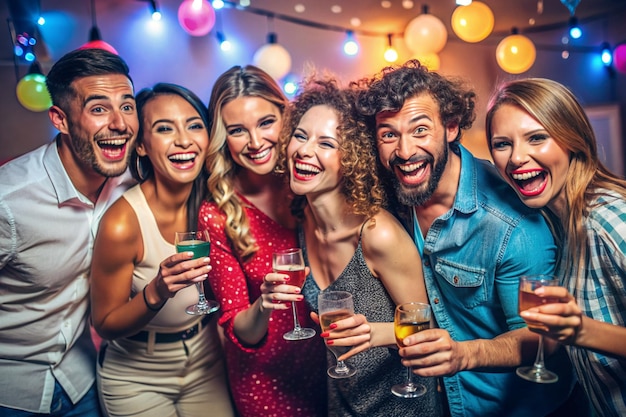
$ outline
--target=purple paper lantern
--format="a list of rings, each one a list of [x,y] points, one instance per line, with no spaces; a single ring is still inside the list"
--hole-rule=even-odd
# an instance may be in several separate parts
[[[193,36],[203,36],[209,33],[215,24],[215,11],[209,2],[205,0],[184,0],[179,7],[178,12],[178,19],[181,26],[186,32]]]

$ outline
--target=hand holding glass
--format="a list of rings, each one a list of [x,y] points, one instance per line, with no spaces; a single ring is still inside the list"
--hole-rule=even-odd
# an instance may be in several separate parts
[[[325,332],[330,330],[330,325],[335,322],[353,316],[354,314],[354,307],[352,295],[344,291],[322,291],[318,297],[318,308],[321,328]],[[352,376],[356,373],[356,369],[348,365],[343,361],[337,360],[336,365],[328,368],[327,372],[330,377],[335,378],[346,378]],[[327,345],[328,348],[334,355],[337,358],[351,349],[351,347],[343,346]]]
[[[399,348],[403,347],[403,340],[410,335],[430,328],[431,309],[428,304],[415,302],[399,304],[395,309],[394,322],[394,329],[396,341]],[[395,385],[391,388],[391,392],[395,395],[402,398],[416,398],[425,394],[428,391],[424,385],[412,382],[412,369],[407,366],[407,375],[404,383]]]
[[[175,234],[175,246],[178,253],[191,251],[194,255],[192,259],[208,257],[210,252],[210,239],[208,231],[177,232]],[[220,306],[218,302],[213,300],[206,300],[204,290],[204,282],[197,282],[196,285],[199,295],[199,300],[197,304],[187,307],[186,313],[192,315],[200,315],[213,313],[218,310]]]
[[[305,280],[305,269],[304,260],[301,249],[297,248],[293,248],[277,252],[273,254],[273,271],[276,273],[285,274],[289,276],[288,284],[302,288]],[[312,337],[316,334],[315,330],[308,328],[302,328],[298,320],[296,304],[292,301],[292,307],[294,322],[294,329],[284,334],[283,338],[290,341],[307,339]]]
[[[556,299],[545,297],[546,298],[535,295],[534,291],[543,286],[559,286],[559,281],[556,277],[549,275],[533,275],[529,276],[521,276],[519,284],[519,312],[545,304],[559,302]],[[533,366],[529,366],[517,368],[516,372],[518,376],[529,381],[539,383],[554,383],[558,381],[558,375],[546,369],[544,364],[543,345],[543,336],[540,334],[537,354]],[[541,326],[531,321],[525,320],[529,328],[537,328]]]

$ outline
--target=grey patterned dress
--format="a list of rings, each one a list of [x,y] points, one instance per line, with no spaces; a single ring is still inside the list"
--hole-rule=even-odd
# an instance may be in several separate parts
[[[357,373],[350,378],[338,379],[328,378],[329,417],[361,416],[366,417],[411,417],[422,416],[435,417],[444,415],[444,405],[437,391],[436,378],[421,378],[414,375],[414,381],[424,384],[428,391],[426,395],[415,399],[401,399],[392,394],[390,390],[393,384],[401,383],[406,377],[406,368],[402,366],[401,361],[396,349],[379,347],[357,354],[345,362],[357,368]],[[395,305],[380,280],[372,276],[362,254],[361,235],[355,253],[343,272],[325,291],[347,291],[353,294],[355,313],[365,315],[370,322],[393,322]],[[310,273],[303,288],[303,295],[313,311],[318,312],[317,297],[321,291]],[[299,230],[299,239],[305,258],[305,263],[309,265],[302,229]],[[335,363],[335,356],[328,350],[327,359],[329,366]]]

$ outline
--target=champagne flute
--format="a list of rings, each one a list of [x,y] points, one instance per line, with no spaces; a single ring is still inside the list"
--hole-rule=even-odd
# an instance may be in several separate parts
[[[519,312],[545,304],[558,302],[558,299],[547,297],[543,298],[535,295],[534,291],[543,286],[559,286],[559,279],[551,275],[531,275],[529,276],[521,276],[519,284]],[[544,364],[543,343],[543,336],[539,335],[538,349],[534,365],[517,368],[516,372],[518,376],[529,381],[539,383],[554,383],[558,381],[558,375],[546,369]],[[541,324],[525,319],[529,328],[541,328]]]
[[[192,259],[196,259],[209,256],[210,250],[210,240],[209,233],[206,229],[205,231],[175,232],[175,246],[178,253],[191,251],[194,254]],[[210,314],[218,310],[220,306],[218,302],[213,300],[207,300],[204,291],[204,282],[197,282],[196,285],[199,295],[199,299],[197,304],[188,306],[185,310],[187,314],[194,315],[199,315]]]
[[[297,286],[301,288],[304,284],[305,278],[305,267],[302,252],[300,248],[293,248],[273,253],[273,271],[276,273],[285,274],[289,276],[288,284]],[[313,337],[316,333],[314,329],[306,328],[301,328],[298,318],[296,304],[292,302],[292,307],[294,322],[294,329],[284,334],[283,339],[291,341],[307,339]]]
[[[395,309],[394,322],[394,331],[397,344],[399,348],[403,347],[403,340],[410,335],[430,328],[431,309],[429,305],[425,303],[413,302],[399,304]],[[403,398],[416,398],[424,395],[428,391],[424,385],[413,382],[412,378],[413,376],[411,367],[407,367],[407,374],[405,382],[392,386],[391,391],[394,395]]]
[[[323,331],[329,331],[331,323],[350,317],[354,315],[354,307],[352,295],[348,292],[344,291],[324,291],[319,294],[318,299],[318,308],[320,320],[320,324]],[[327,373],[331,378],[345,378],[353,376],[356,372],[355,368],[348,365],[343,361],[337,360],[336,365],[328,368]],[[337,358],[351,349],[352,347],[344,346],[326,345],[336,358]]]

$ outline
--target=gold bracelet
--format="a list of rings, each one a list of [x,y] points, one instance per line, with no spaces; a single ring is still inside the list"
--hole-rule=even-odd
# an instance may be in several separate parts
[[[156,307],[151,306],[147,299],[146,292],[147,285],[143,288],[142,292],[144,301],[147,307],[150,311],[157,312],[161,310],[167,300],[164,301],[160,306]]]

